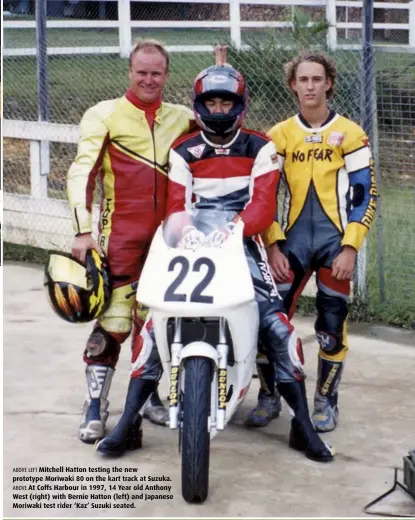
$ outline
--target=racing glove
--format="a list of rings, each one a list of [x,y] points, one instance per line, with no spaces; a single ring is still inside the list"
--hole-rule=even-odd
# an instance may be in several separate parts
[[[206,237],[206,235],[193,226],[188,225],[184,228],[182,232],[182,237],[179,243],[179,247],[186,249],[194,249],[204,244]]]
[[[227,224],[223,227],[217,229],[208,235],[206,239],[206,245],[213,247],[218,247],[223,244],[223,243],[228,237],[228,236],[232,234],[236,225],[236,223],[232,221]]]

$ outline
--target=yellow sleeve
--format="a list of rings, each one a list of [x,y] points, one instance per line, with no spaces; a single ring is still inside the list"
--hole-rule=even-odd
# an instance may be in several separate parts
[[[350,222],[346,227],[344,236],[341,242],[341,246],[350,246],[354,248],[358,252],[360,249],[367,234],[369,229],[363,225],[357,222]]]
[[[73,223],[75,233],[87,233],[92,231],[92,200],[96,177],[101,167],[103,157],[107,143],[108,129],[102,111],[99,110],[100,105],[96,105],[88,110],[84,115],[80,124],[80,137],[77,155],[69,170],[67,178],[67,192]]]
[[[274,221],[261,236],[265,247],[267,247],[278,241],[286,239],[285,235],[279,223]]]
[[[344,236],[341,243],[344,246],[350,246],[359,251],[375,217],[376,209],[376,204],[378,196],[373,161],[369,145],[368,137],[361,128],[355,125],[354,132],[350,132],[351,139],[346,141],[343,150],[345,165],[350,180],[350,184],[354,191],[354,196],[352,200],[352,207],[345,230]]]

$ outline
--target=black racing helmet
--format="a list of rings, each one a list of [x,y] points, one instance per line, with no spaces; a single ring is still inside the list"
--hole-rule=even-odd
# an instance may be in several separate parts
[[[85,266],[70,254],[55,252],[50,253],[48,262],[45,269],[44,284],[50,305],[59,317],[71,323],[86,323],[98,318],[108,307],[112,291],[112,286],[110,273],[107,260],[104,256],[100,256],[97,251],[91,249],[86,252]]]
[[[248,91],[246,83],[242,75],[232,67],[228,65],[216,65],[208,68],[199,73],[194,82],[193,89],[193,105],[196,121],[202,130],[213,135],[226,136],[230,134],[240,127],[247,111],[248,101]],[[225,99],[234,101],[234,105],[231,111],[227,114],[211,114],[205,105],[205,101],[214,97],[219,97]]]

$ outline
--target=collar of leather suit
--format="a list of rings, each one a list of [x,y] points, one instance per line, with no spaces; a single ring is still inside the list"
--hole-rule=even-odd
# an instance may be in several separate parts
[[[160,108],[162,101],[160,97],[152,103],[145,103],[138,98],[132,91],[131,89],[128,89],[126,93],[126,99],[130,102],[140,110],[144,111],[148,123],[151,129],[152,128],[157,110]]]

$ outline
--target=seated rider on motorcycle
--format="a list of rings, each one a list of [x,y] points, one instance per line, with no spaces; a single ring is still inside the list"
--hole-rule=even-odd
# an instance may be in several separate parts
[[[215,231],[214,244],[218,245],[232,232],[236,219],[244,222],[244,247],[252,277],[259,310],[261,340],[266,343],[269,360],[276,368],[279,392],[293,411],[289,444],[293,448],[304,452],[307,457],[315,461],[326,462],[333,459],[333,451],[320,439],[311,422],[307,402],[302,365],[301,344],[284,312],[283,302],[277,291],[268,267],[265,250],[260,235],[272,224],[276,211],[276,186],[279,179],[278,162],[275,146],[264,134],[241,127],[247,109],[248,95],[244,79],[240,73],[228,65],[215,65],[201,72],[195,79],[193,90],[193,106],[199,130],[180,138],[174,143],[170,152],[167,211],[168,215],[188,209],[215,209],[235,212],[239,215],[220,231]],[[97,443],[97,451],[107,455],[119,455],[127,449],[140,448],[142,439],[140,410],[156,387],[162,373],[162,367],[154,339],[151,318],[149,315],[140,335],[134,345],[131,377],[124,411],[117,425],[110,435]],[[206,240],[207,236],[195,227],[187,226],[183,230],[182,245],[193,249]]]

